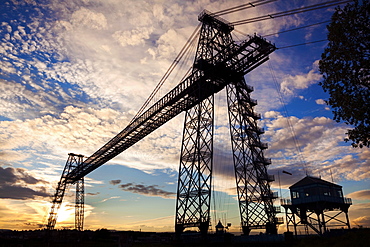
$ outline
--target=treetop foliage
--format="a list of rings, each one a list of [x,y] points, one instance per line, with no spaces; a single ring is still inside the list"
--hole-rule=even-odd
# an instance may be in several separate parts
[[[368,0],[360,1],[356,0],[346,5],[344,8],[337,7],[335,12],[332,16],[331,23],[327,26],[329,42],[322,55],[319,65],[319,69],[323,77],[323,81],[319,83],[327,93],[331,94],[326,104],[330,105],[334,114],[334,119],[338,122],[342,121],[355,128],[348,130],[346,141],[351,140],[354,147],[370,147],[370,52],[370,5]]]

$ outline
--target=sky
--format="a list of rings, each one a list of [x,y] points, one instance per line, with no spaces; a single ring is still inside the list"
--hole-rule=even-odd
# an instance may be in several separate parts
[[[214,12],[242,4],[245,1],[183,0],[64,0],[0,0],[0,137],[0,229],[26,230],[45,227],[53,195],[69,153],[90,155],[125,128],[148,97],[199,23],[197,17],[203,9]],[[276,181],[270,186],[284,198],[290,197],[288,187],[308,175],[315,176],[342,185],[345,197],[353,198],[349,213],[351,226],[370,226],[370,148],[355,149],[343,141],[350,126],[333,121],[331,110],[324,102],[329,97],[318,84],[322,78],[318,70],[318,62],[327,42],[321,42],[287,48],[283,47],[326,39],[326,23],[284,33],[279,32],[330,20],[334,7],[328,8],[236,26],[234,40],[242,40],[255,33],[263,36],[280,48],[270,55],[270,60],[245,76],[247,83],[255,88],[251,98],[259,100],[255,110],[263,115],[259,126],[265,128],[265,134],[260,138],[270,146],[264,154],[273,160],[268,169]],[[106,229],[145,231],[174,231],[175,200],[184,114],[182,113],[118,156],[85,177],[85,229]],[[226,94],[224,90],[215,95],[214,180],[212,199],[212,230],[219,219],[232,224],[231,231],[240,231],[227,116]],[[322,2],[318,0],[279,1],[221,16],[231,22],[288,10]],[[74,228],[74,187],[71,186],[65,196],[58,217],[56,228]],[[161,96],[179,83],[183,75],[180,69],[162,86]],[[183,62],[189,68],[193,61],[193,54]],[[284,226],[279,226],[279,232],[284,232]],[[283,170],[293,173],[288,176]]]

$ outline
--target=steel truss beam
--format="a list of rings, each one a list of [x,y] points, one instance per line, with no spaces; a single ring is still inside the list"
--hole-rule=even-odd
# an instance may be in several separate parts
[[[277,234],[276,224],[277,224],[273,202],[277,195],[270,190],[270,182],[274,181],[274,176],[267,174],[267,167],[272,161],[264,157],[263,150],[267,148],[267,144],[260,141],[260,134],[264,133],[263,129],[257,127],[257,121],[261,116],[253,111],[253,107],[257,104],[256,100],[251,99],[250,93],[254,90],[245,84],[244,77],[240,77],[237,81],[226,86],[231,140],[232,145],[234,166],[242,229],[244,234],[248,235],[251,229],[255,229],[266,228],[267,234]]]
[[[140,116],[135,119],[123,130],[97,151],[84,161],[80,170],[71,170],[69,176],[70,182],[74,182],[102,165],[133,145],[158,128],[182,112],[190,109],[205,99],[223,89],[235,76],[239,77],[246,74],[264,62],[268,60],[268,55],[274,51],[277,47],[258,36],[253,36],[238,44],[233,41],[230,33],[233,27],[218,18],[213,17],[205,12],[200,15],[199,20],[203,22],[203,26],[207,27],[199,41],[197,56],[193,66],[193,72]],[[199,88],[207,88],[207,90],[201,90],[199,93]],[[211,54],[212,60],[207,56]],[[210,44],[210,48],[205,46]],[[207,52],[211,50],[212,54]]]

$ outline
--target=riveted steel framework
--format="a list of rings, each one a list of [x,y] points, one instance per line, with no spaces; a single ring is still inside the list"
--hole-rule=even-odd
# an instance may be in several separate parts
[[[240,90],[246,87],[243,76],[264,62],[268,60],[268,55],[275,50],[275,46],[260,37],[255,35],[242,42],[236,43],[232,38],[231,33],[233,26],[222,19],[204,11],[198,18],[202,23],[199,41],[192,72],[174,88],[139,116],[131,121],[129,125],[112,139],[84,161],[80,160],[76,161],[70,156],[58,185],[49,217],[48,229],[53,229],[56,222],[56,213],[62,201],[67,184],[77,183],[85,176],[130,147],[161,126],[182,112],[186,111],[185,123],[181,155],[176,210],[176,232],[182,232],[186,227],[198,226],[202,232],[207,232],[209,225],[210,198],[212,173],[213,141],[213,95],[220,91],[228,85],[233,84],[228,90],[239,90],[234,96],[230,97],[229,102],[230,111],[238,111],[229,118],[235,135],[239,125],[247,126],[251,120],[243,115],[242,108],[246,106],[240,100]],[[267,182],[270,178],[264,170],[264,165],[256,165],[260,162],[267,164],[262,154],[263,146],[254,146],[260,144],[258,136],[254,138],[250,136],[248,140],[252,142],[239,141],[234,134],[232,138],[234,146],[238,145],[244,147],[234,149],[235,168],[241,170],[243,160],[254,163],[253,171],[255,175],[247,178],[245,174],[241,176],[241,171],[236,175],[238,187],[238,191],[242,191],[242,187],[251,185],[246,179],[258,180],[257,185],[251,191],[241,193],[239,199],[252,196],[256,190],[264,199],[253,201],[258,213],[252,214],[253,222],[247,216],[251,210],[249,206],[242,209],[242,225],[250,228],[255,227],[261,227],[264,221],[267,225],[273,223],[270,201],[272,196]],[[238,152],[248,153],[249,157],[241,160],[236,159]],[[83,206],[78,214],[83,217]],[[255,131],[258,135],[258,129],[254,122]],[[247,200],[240,205],[245,205],[251,201]],[[248,164],[244,172],[250,169]],[[244,119],[236,121],[240,116]],[[263,214],[261,206],[266,210]],[[263,206],[256,205],[262,202]]]
[[[75,208],[75,229],[79,231],[83,231],[84,215],[84,178],[80,178],[76,183],[76,189]]]
[[[210,206],[211,188],[212,168],[213,146],[213,95],[186,112],[181,155],[180,158],[180,167],[177,197],[176,216],[176,223],[175,227],[177,232],[181,232],[185,227],[196,226],[203,232],[207,232],[210,218]]]
[[[175,232],[180,233],[187,227],[198,227],[203,234],[208,232],[210,217],[211,181],[212,180],[213,154],[214,99],[213,94],[192,108],[186,111],[180,160],[180,165],[178,183],[175,226]],[[207,15],[200,15],[199,19],[203,22],[194,63],[193,72],[204,75],[205,79],[197,91],[198,98],[202,98],[203,92],[212,91],[213,86],[219,84],[220,78],[214,76],[210,71],[210,67],[225,60],[226,53],[222,52],[224,47],[229,47],[232,42],[231,33],[232,27],[217,19],[211,18]]]
[[[69,184],[70,184],[69,179],[69,175],[71,171],[76,169],[80,169],[81,165],[83,161],[83,155],[79,155],[71,153],[70,152],[67,161],[63,170],[61,178],[57,186],[56,192],[53,197],[52,204],[48,219],[47,228],[49,230],[53,230],[56,223],[57,217],[57,213],[62,203],[63,198],[66,190]],[[76,213],[75,224],[77,230],[83,230],[83,219],[84,215],[83,211],[84,203],[84,187],[83,178],[80,178],[76,184]]]
[[[257,126],[257,120],[261,118],[260,114],[255,113],[253,108],[258,102],[250,97],[250,93],[254,90],[246,84],[242,76],[239,80],[226,86],[231,140],[232,145],[234,166],[242,229],[244,234],[249,234],[251,229],[266,228],[266,232],[270,234],[277,234],[275,212],[273,202],[277,195],[270,191],[270,182],[274,181],[274,177],[267,174],[267,167],[272,161],[264,157],[263,150],[267,148],[267,144],[260,141],[260,135],[265,131]]]
[[[231,138],[236,181],[238,194],[241,223],[244,234],[248,234],[252,228],[266,228],[267,233],[276,233],[276,222],[273,201],[276,194],[271,192],[269,183],[273,181],[273,176],[268,175],[266,166],[270,164],[270,160],[264,157],[263,150],[267,148],[266,144],[260,142],[259,135],[264,132],[255,123],[261,116],[253,111],[253,107],[257,104],[256,100],[251,99],[249,93],[253,91],[252,87],[247,86],[244,80],[244,74],[239,74],[237,68],[240,64],[240,55],[233,57],[231,52],[237,49],[231,35],[232,27],[225,22],[203,13],[199,18],[203,23],[200,35],[196,57],[194,70],[199,70],[207,76],[206,82],[216,84],[220,78],[227,81],[227,93]],[[213,123],[213,103],[208,98],[186,113],[180,162],[178,185],[175,229],[178,234],[188,227],[198,226],[201,232],[207,232],[210,219],[209,213],[210,207],[213,143],[213,127],[209,126]],[[216,66],[226,60],[228,57],[231,61],[226,65],[230,70],[222,69],[222,78],[220,72],[211,67]],[[249,45],[247,58],[252,52],[257,51],[258,45]],[[208,90],[206,83],[200,91]],[[204,108],[205,101],[208,107]]]

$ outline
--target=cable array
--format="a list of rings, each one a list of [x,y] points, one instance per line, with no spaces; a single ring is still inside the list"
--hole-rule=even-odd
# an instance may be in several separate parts
[[[322,3],[312,5],[308,6],[266,15],[237,21],[231,23],[233,26],[240,25],[252,23],[260,21],[282,17],[305,12],[310,11],[316,10],[340,4],[346,3],[352,0],[333,0]],[[183,58],[186,53],[188,52],[189,48],[199,33],[200,27],[201,25],[199,24],[190,37],[170,66],[153,91],[134,117],[131,122],[135,120],[139,116],[143,113],[146,108],[157,94],[161,87],[171,74],[178,64]],[[233,7],[216,12],[211,15],[216,16],[224,15],[259,6],[277,1],[278,0],[258,0]],[[326,21],[317,23],[292,29],[270,34],[263,36],[265,37],[287,32],[293,31],[304,28],[325,23],[330,21]],[[278,48],[279,49],[283,49],[298,46],[326,41],[327,40],[319,40],[305,43],[292,45]],[[191,69],[190,68],[184,77],[190,73]]]
[[[288,48],[299,46],[303,46],[304,45],[317,43],[322,42],[329,41],[326,39],[322,39],[324,40],[320,40],[308,42],[297,44],[287,46],[281,47],[277,47],[277,50],[279,50],[283,49]]]
[[[306,175],[307,173],[307,168],[305,158],[300,147],[299,142],[297,138],[297,136],[295,132],[294,127],[288,117],[288,111],[286,107],[286,105],[284,101],[283,96],[279,88],[279,84],[278,84],[276,76],[275,76],[273,68],[270,61],[268,61],[268,64],[271,75],[277,92],[279,97],[278,97],[281,104],[283,108],[283,112],[285,116],[284,116],[287,120],[288,125],[290,130],[292,134],[293,141],[296,148],[298,154],[299,160],[303,165]]]
[[[226,9],[216,12],[213,13],[213,16],[217,16],[224,15],[247,9],[250,8],[256,7],[262,5],[273,2],[278,1],[276,0],[259,0],[257,1],[256,1],[244,4],[230,8]]]
[[[132,123],[137,117],[141,115],[160,89],[164,83],[182,59],[194,42],[199,34],[199,29],[200,31],[201,24],[198,24],[198,25],[189,38],[184,46],[174,60],[168,69],[147,99],[139,110],[131,121],[130,123]]]
[[[233,22],[229,23],[232,25],[237,26],[235,25],[240,25],[252,23],[265,20],[277,18],[305,12],[316,10],[333,6],[344,3],[350,2],[353,0],[344,0],[340,1],[336,0],[334,1],[330,1],[322,3],[294,9],[292,10],[284,11],[257,17],[250,18]]]
[[[283,31],[282,31],[275,33],[264,35],[261,37],[265,37],[272,36],[278,34],[294,31],[310,27],[326,23],[329,23],[330,21],[331,20],[327,20],[325,21],[316,23],[308,25],[295,28]]]

